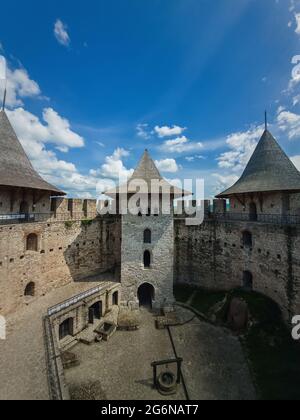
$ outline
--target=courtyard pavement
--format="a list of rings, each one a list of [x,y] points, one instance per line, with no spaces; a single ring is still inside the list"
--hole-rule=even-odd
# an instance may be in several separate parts
[[[67,384],[79,386],[88,382],[100,382],[103,393],[102,398],[126,400],[139,399],[144,400],[167,399],[152,389],[152,373],[151,362],[175,357],[167,330],[156,330],[154,323],[154,315],[144,309],[141,313],[141,326],[138,331],[126,332],[118,331],[108,343],[103,342],[89,346],[78,344],[73,350],[81,361],[81,365],[66,371]],[[190,399],[255,399],[255,393],[245,359],[238,339],[234,337],[227,331],[201,322],[196,317],[189,324],[170,328],[178,356],[184,359],[183,372]],[[101,283],[97,282],[74,283],[53,291],[45,297],[38,299],[8,318],[7,341],[0,341],[0,400],[38,400],[49,399],[42,322],[42,317],[46,312],[47,308]],[[177,394],[169,399],[186,399],[182,385]],[[185,312],[182,318],[191,319],[191,313]]]
[[[175,357],[168,330],[156,330],[153,315],[144,308],[141,312],[141,326],[139,330],[130,332],[118,331],[107,344],[103,342],[88,346],[81,344],[76,345],[72,350],[81,362],[79,366],[66,371],[66,379],[69,386],[76,390],[94,383],[99,383],[101,388],[101,398],[111,400],[115,399],[124,400],[173,400],[186,398],[183,387],[179,388],[177,395],[169,397],[164,397],[151,387],[153,383],[151,362]],[[190,399],[208,400],[255,400],[255,393],[247,365],[238,339],[225,330],[203,323],[196,318],[186,325],[171,328],[171,333],[175,345],[177,356],[184,358],[183,369],[184,377]],[[193,317],[189,311],[180,309],[182,318],[189,319]]]
[[[42,318],[46,313],[48,308],[84,291],[88,290],[103,283],[100,280],[104,281],[104,277],[100,276],[90,281],[76,282],[52,291],[46,297],[42,297],[33,301],[13,315],[7,317],[7,339],[4,341],[0,340],[0,400],[42,400],[49,399],[45,355],[45,350],[43,332]],[[105,279],[111,280],[110,277],[105,276]]]

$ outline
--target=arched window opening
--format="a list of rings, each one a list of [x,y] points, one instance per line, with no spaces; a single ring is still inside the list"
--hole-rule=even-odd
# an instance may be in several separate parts
[[[151,244],[152,240],[152,233],[150,229],[146,229],[144,232],[144,243],[147,244]]]
[[[150,268],[151,264],[151,255],[149,251],[145,251],[144,254],[144,268]]]
[[[250,221],[256,221],[258,220],[257,207],[255,203],[253,202],[251,202],[249,206],[249,211]]]
[[[35,293],[35,284],[34,282],[30,282],[26,287],[24,292],[24,296],[34,297]]]
[[[251,248],[252,248],[253,243],[252,238],[252,234],[248,231],[244,231],[243,234],[243,243],[244,247]]]
[[[244,271],[243,274],[243,288],[247,291],[252,291],[253,289],[253,277],[252,273],[248,271]]]
[[[67,319],[59,325],[59,340],[63,340],[65,338],[69,336],[73,336],[73,326],[74,322],[73,318],[69,318]]]
[[[118,291],[117,291],[113,293],[112,299],[112,303],[113,305],[117,305],[119,304],[119,300]]]
[[[38,249],[38,236],[36,234],[32,233],[33,234],[29,234],[26,239],[26,250],[29,251],[37,251]]]

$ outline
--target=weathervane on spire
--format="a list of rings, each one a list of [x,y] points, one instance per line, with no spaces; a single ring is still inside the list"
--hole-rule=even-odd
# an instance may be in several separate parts
[[[7,86],[6,67],[6,60],[4,56],[0,55],[0,88],[3,86],[1,86],[3,83],[4,91],[3,98],[2,109],[4,112],[5,107],[7,91]]]
[[[268,128],[268,119],[267,112],[265,109],[265,130],[269,129]]]

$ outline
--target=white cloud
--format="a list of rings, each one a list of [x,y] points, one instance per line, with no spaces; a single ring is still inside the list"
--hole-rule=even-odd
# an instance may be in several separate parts
[[[105,145],[103,142],[98,141],[94,142],[99,145],[98,146],[102,148],[106,146]]]
[[[300,82],[300,55],[297,55],[293,57],[291,62],[294,66],[292,70],[291,79],[290,79],[288,88],[287,92],[290,93],[291,93]]]
[[[196,160],[196,159],[203,160],[201,159],[206,159],[206,157],[201,155],[197,155],[193,156],[188,156],[184,158],[189,162],[192,162]]]
[[[300,155],[295,155],[297,156],[294,156],[290,158],[291,160],[298,170],[299,172],[300,170]]]
[[[50,175],[57,171],[61,171],[65,173],[76,172],[76,168],[74,164],[58,159],[55,153],[45,148],[45,143],[50,143],[57,144],[68,147],[79,147],[84,145],[83,140],[76,134],[70,131],[67,124],[59,124],[61,118],[55,113],[54,121],[48,120],[48,124],[44,125],[40,122],[39,118],[22,108],[18,108],[11,111],[7,111],[8,116],[27,154],[31,160],[35,168],[43,175]],[[44,117],[48,114],[50,110],[44,110]],[[81,139],[80,143],[77,139]],[[52,126],[57,123],[57,126]]]
[[[175,159],[164,159],[162,160],[156,160],[155,163],[158,169],[163,172],[175,173],[178,172],[179,168]]]
[[[54,26],[54,34],[57,40],[61,45],[66,46],[66,47],[70,45],[70,39],[69,35],[67,31],[67,25],[63,23],[60,19],[57,19]]]
[[[282,111],[282,112],[278,114],[277,119],[278,124],[280,129],[285,132],[290,140],[293,140],[300,137],[300,115],[293,113],[289,111]]]
[[[254,127],[244,132],[240,132],[234,133],[228,136],[226,142],[231,150],[222,154],[217,158],[218,162],[218,166],[223,169],[229,169],[235,172],[239,172],[244,169],[248,162],[262,134],[263,129],[260,125],[259,127]]]
[[[299,36],[300,34],[300,13],[295,13],[296,27],[295,31]]]
[[[218,194],[224,191],[233,185],[238,181],[239,177],[235,174],[224,175],[222,174],[214,173],[213,175],[216,179],[215,190],[215,194]]]
[[[151,136],[148,130],[149,125],[147,124],[138,124],[136,128],[137,132],[137,136],[145,140],[151,139],[150,138]]]
[[[121,148],[117,148],[111,156],[107,156],[104,163],[99,170],[91,170],[89,175],[95,176],[101,176],[105,178],[116,180],[125,181],[133,174],[134,170],[132,169],[127,169],[124,164],[122,160],[123,157],[129,157],[129,152]]]
[[[27,98],[34,97],[38,97],[41,93],[39,85],[33,80],[31,80],[26,70],[22,69],[11,70],[7,67],[7,88],[6,105],[9,107],[23,106],[23,102],[22,99]],[[3,82],[0,86],[0,94],[1,98],[3,97],[5,85]]]
[[[43,111],[43,119],[46,124],[43,124],[38,117],[22,108],[18,108],[12,111],[8,111],[8,114],[19,137],[24,139],[27,141],[31,141],[39,143],[50,143],[56,145],[61,150],[65,152],[70,148],[84,147],[84,139],[80,136],[71,130],[69,121],[66,119],[58,115],[58,113],[51,108],[45,108]]]
[[[203,144],[199,142],[190,142],[188,138],[186,136],[182,136],[174,139],[165,141],[163,145],[161,147],[162,150],[169,153],[186,153],[195,152],[200,150],[203,149]]]
[[[300,94],[299,94],[293,97],[293,106],[296,106],[300,101]]]
[[[179,136],[187,129],[176,125],[173,125],[173,127],[163,126],[162,127],[156,126],[154,129],[155,133],[161,138],[166,137]]]

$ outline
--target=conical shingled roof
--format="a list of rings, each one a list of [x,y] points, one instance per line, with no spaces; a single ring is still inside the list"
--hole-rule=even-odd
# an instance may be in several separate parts
[[[48,191],[55,195],[65,195],[65,193],[43,180],[39,174],[34,169],[26,154],[13,129],[5,112],[0,110],[0,186],[19,187]]]
[[[243,174],[236,184],[221,194],[216,197],[221,198],[227,198],[233,195],[238,194],[261,192],[276,192],[280,191],[295,192],[300,192],[300,173],[282,149],[269,131],[265,130],[246,168]]]
[[[166,191],[170,191],[171,194],[178,197],[192,195],[192,193],[181,189],[168,183],[161,175],[150,155],[146,149],[139,163],[132,176],[127,183],[120,186],[114,189],[104,192],[105,195],[110,196],[114,198],[117,194],[134,194],[138,192],[141,193],[151,193],[151,181],[156,180],[160,181],[160,185],[163,187],[166,186]],[[139,179],[145,181],[147,185],[147,190],[143,191],[140,187],[138,183]],[[138,182],[135,185],[135,179]]]
[[[150,180],[154,179],[160,179],[161,181],[162,177],[154,162],[149,154],[148,150],[145,150],[145,151],[139,163],[132,176],[131,180],[134,179],[142,179],[146,181],[147,183],[152,181]]]

